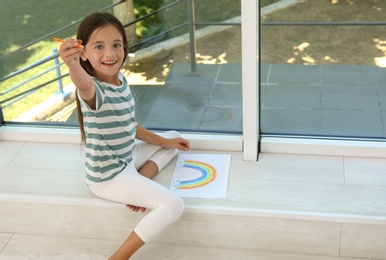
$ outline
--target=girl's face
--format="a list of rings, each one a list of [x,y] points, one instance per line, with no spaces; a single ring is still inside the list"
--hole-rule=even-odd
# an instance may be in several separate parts
[[[118,74],[121,66],[124,59],[124,54],[123,39],[117,28],[112,25],[106,25],[95,30],[91,35],[84,49],[84,51],[81,57],[84,61],[89,60],[89,61],[94,69],[95,77],[105,82],[117,85],[121,84],[118,78]]]

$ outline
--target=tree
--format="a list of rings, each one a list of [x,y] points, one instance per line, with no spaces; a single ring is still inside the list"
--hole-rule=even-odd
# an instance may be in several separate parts
[[[134,4],[133,1],[135,0],[127,0],[124,2],[114,7],[113,10],[114,15],[125,25],[134,20],[135,20],[134,8]],[[134,24],[129,26],[125,27],[125,29],[129,46],[130,46],[136,43],[137,39],[136,32],[136,25]],[[113,0],[113,3],[116,3],[120,0]]]

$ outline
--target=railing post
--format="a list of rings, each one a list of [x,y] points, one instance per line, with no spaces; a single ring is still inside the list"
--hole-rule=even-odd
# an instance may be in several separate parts
[[[59,60],[57,55],[54,59],[55,66],[56,72],[56,74],[58,79],[57,83],[58,82],[59,93],[64,93],[63,88],[61,76],[60,65]],[[56,47],[55,49],[54,47],[53,52],[54,54],[58,54]]]
[[[189,32],[190,42],[190,48],[191,68],[191,75],[200,75],[197,71],[196,64],[196,46],[195,27],[195,15],[194,4],[194,0],[187,0],[188,21]]]

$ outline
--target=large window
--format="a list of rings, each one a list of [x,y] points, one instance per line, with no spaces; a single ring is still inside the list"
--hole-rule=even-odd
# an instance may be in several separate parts
[[[251,136],[301,137],[339,139],[385,139],[386,89],[384,72],[386,52],[383,30],[386,20],[383,14],[386,4],[382,1],[333,0],[329,1],[229,0],[210,1],[196,0],[138,1],[133,2],[144,4],[146,8],[135,6],[137,23],[127,25],[129,29],[135,26],[136,36],[132,44],[130,59],[122,71],[129,81],[137,104],[136,113],[138,121],[153,130],[173,129],[197,133],[244,134],[244,144],[257,147],[257,141]],[[25,10],[35,8],[44,1],[31,0],[1,3],[2,20],[17,18],[19,30],[6,30],[7,36],[16,31],[15,35],[1,42],[0,92],[1,112],[6,122],[41,123],[77,126],[77,114],[74,101],[74,89],[68,77],[57,81],[58,71],[53,58],[40,70],[22,70],[52,54],[58,43],[52,42],[51,37],[74,37],[77,22],[88,13],[106,8],[106,1],[91,1],[73,17],[54,18],[59,22],[47,22],[46,13],[29,16]],[[38,33],[32,29],[39,19],[43,19],[45,24]],[[242,5],[251,17],[244,21],[241,12]],[[43,86],[38,81],[42,72],[46,77],[43,82],[54,80]],[[252,63],[247,63],[241,57],[250,53]],[[250,87],[244,79],[248,78],[258,80]],[[74,8],[79,2],[67,3],[63,8]],[[253,47],[247,44],[249,34],[253,35]],[[64,66],[60,66],[60,75],[64,76],[66,71]],[[242,33],[243,25],[255,23]],[[247,130],[256,128],[255,132],[246,135]],[[145,20],[138,18],[150,13]],[[257,65],[249,67],[256,59]],[[110,6],[107,12],[114,12]],[[4,28],[9,28],[4,21]],[[73,26],[65,26],[74,22]]]

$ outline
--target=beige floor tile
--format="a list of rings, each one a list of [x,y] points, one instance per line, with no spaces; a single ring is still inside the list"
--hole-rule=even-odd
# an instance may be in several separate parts
[[[11,238],[13,234],[9,233],[0,233],[0,252],[2,251],[7,244]]]
[[[28,234],[15,234],[6,247],[0,254],[0,259],[3,260],[33,259],[52,260],[102,260],[106,260],[111,253],[120,245],[120,241],[114,241],[102,239],[93,239],[81,237],[66,237]]]
[[[230,248],[208,247],[201,247],[189,246],[157,244],[152,243],[142,248],[133,259],[138,260],[197,260],[197,259],[202,260],[356,260],[352,258],[344,258],[323,256],[319,256],[303,254],[272,252],[268,252],[253,250],[241,250]],[[365,258],[360,260],[366,260]]]
[[[248,250],[257,250],[288,251],[302,253],[315,253],[333,256],[337,255],[339,244],[340,224],[331,222],[310,221],[268,218],[259,218],[244,216],[233,216],[210,214],[185,214],[176,222],[172,224],[151,241],[154,243],[209,247],[236,248]],[[26,203],[11,203],[1,202],[0,207],[2,211],[2,220],[0,224],[0,231],[4,233],[29,234],[38,234],[42,236],[51,236],[72,237],[107,240],[123,241],[142,217],[144,213],[133,213],[124,208],[116,208],[112,209],[100,207],[72,206]]]
[[[245,260],[258,260],[256,251],[221,248],[196,247],[192,246],[173,245],[157,244],[151,243],[140,250],[134,259],[141,260],[150,260],[154,259],[165,260],[198,260],[196,259],[205,260],[238,260],[242,259]]]
[[[341,252],[341,256],[354,257],[362,257],[374,259],[386,259],[386,225],[352,224],[343,224],[342,227]]]
[[[63,144],[45,143],[26,143],[17,155],[13,158],[12,162],[7,166],[16,168],[23,167],[31,168],[50,169],[59,169],[76,170],[80,170],[84,169],[84,156],[80,145]]]
[[[234,179],[229,184],[226,199],[203,199],[189,198],[185,199],[187,205],[199,206],[198,205],[227,207],[261,209],[268,210],[295,211],[321,213],[344,214],[366,215],[373,216],[386,216],[386,205],[384,201],[379,199],[386,197],[386,189],[382,187],[356,186],[333,184],[300,183],[290,182],[267,181],[238,179]]]
[[[363,185],[378,186],[382,186],[386,187],[386,159],[370,158],[357,158],[345,157],[345,180],[347,184]]]
[[[0,167],[7,166],[16,155],[22,148],[25,143],[23,142],[4,141],[0,141]]]
[[[198,214],[185,214],[182,218],[167,229],[154,239],[154,243],[160,243],[177,244],[188,246],[219,248],[237,248],[245,250],[258,250],[284,252],[309,253],[332,256],[339,256],[340,223],[269,218],[263,218],[243,216],[238,216],[207,214]]]
[[[16,234],[11,240],[6,249],[0,253],[0,260],[21,260],[30,259],[53,260],[106,260],[109,255],[120,245],[120,241],[83,238],[74,237],[45,236],[29,234]],[[212,260],[315,260],[354,260],[349,258],[330,257],[291,253],[269,252],[264,252],[252,250],[244,250],[228,248],[200,247],[176,245],[159,244],[151,242],[140,249],[133,258],[133,260]]]
[[[53,196],[77,198],[94,198],[85,183],[85,174],[83,170],[67,170],[57,169],[35,168],[26,168],[4,167],[0,173],[0,189],[1,193],[10,194],[18,194],[42,196]]]
[[[357,260],[359,259],[333,257],[291,253],[269,252],[250,250],[244,250],[229,248],[207,247],[199,247],[175,245],[155,244],[151,243],[140,250],[134,259],[139,260],[155,260],[153,259],[162,260],[203,260]],[[360,260],[366,260],[365,258]]]
[[[259,155],[258,167],[252,168],[256,171],[249,174],[257,174],[258,178],[264,180],[286,181],[291,182],[325,183],[344,184],[343,163],[343,158],[341,157],[316,156],[300,155],[272,154],[263,154],[265,153]]]
[[[122,240],[127,237],[142,217],[144,213],[134,213],[130,211],[123,205],[112,208],[106,207],[80,206],[76,206],[56,205],[52,204],[0,202],[1,215],[0,228],[0,232],[7,233],[28,233],[46,235],[51,235],[72,236],[103,239]]]
[[[22,260],[26,259],[57,260],[93,260],[106,259],[119,245],[121,241],[70,237],[46,236],[27,234],[16,234],[12,239],[6,249],[0,253],[0,260]],[[133,258],[135,260],[197,260],[237,260],[241,259],[246,260],[354,260],[354,258],[345,258],[303,254],[272,252],[268,252],[251,250],[245,250],[226,248],[202,247],[175,245],[157,244],[151,242],[140,249]],[[366,260],[364,257],[360,259]]]

